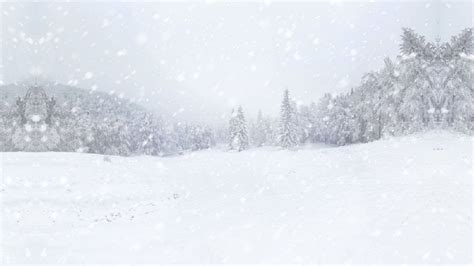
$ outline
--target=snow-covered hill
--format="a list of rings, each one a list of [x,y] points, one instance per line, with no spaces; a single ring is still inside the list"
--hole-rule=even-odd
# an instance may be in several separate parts
[[[337,148],[327,147],[289,151],[272,148],[253,149],[239,153],[211,150],[164,158],[148,157],[125,158],[86,154],[50,153],[1,153],[2,253],[4,263],[173,263],[255,263],[259,262],[370,263],[472,263],[472,205],[473,137],[446,132],[430,132],[417,135]]]

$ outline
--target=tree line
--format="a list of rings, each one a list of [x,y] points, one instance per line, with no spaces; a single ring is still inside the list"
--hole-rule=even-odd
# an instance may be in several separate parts
[[[255,122],[250,125],[250,135],[255,146],[275,145],[287,148],[310,142],[315,143],[321,142],[338,145],[345,145],[353,143],[363,143],[377,140],[385,136],[397,136],[432,129],[448,129],[470,134],[474,133],[474,108],[473,73],[472,69],[473,55],[472,28],[466,29],[446,43],[434,42],[426,42],[426,38],[405,27],[402,36],[402,43],[400,47],[400,54],[394,61],[387,57],[381,70],[368,73],[363,77],[360,85],[351,89],[349,93],[337,95],[326,94],[316,103],[298,106],[290,99],[288,90],[284,91],[279,121],[259,114]],[[249,145],[244,144],[239,150],[243,149]],[[241,132],[246,127],[240,126]],[[236,133],[231,133],[231,140]]]
[[[326,143],[340,145],[377,140],[385,136],[396,136],[434,128],[450,129],[470,134],[474,131],[472,72],[473,52],[472,29],[466,29],[446,43],[426,41],[424,37],[409,29],[403,29],[400,53],[394,61],[386,57],[383,69],[366,74],[359,85],[351,89],[348,93],[336,95],[326,94],[318,101],[305,105],[298,105],[291,99],[289,90],[284,90],[279,117],[264,116],[260,111],[255,119],[247,122],[242,107],[232,110],[228,124],[224,126],[213,126],[184,123],[170,123],[122,97],[101,92],[91,92],[71,88],[57,84],[4,86],[0,90],[0,151],[49,151],[82,152],[117,155],[149,155],[162,156],[209,148],[219,143],[226,143],[228,149],[241,151],[253,146],[278,146],[290,148],[306,143]]]
[[[140,106],[120,97],[101,92],[90,92],[57,84],[34,85],[30,84],[19,84],[4,87],[0,89],[0,151],[19,151],[40,152],[47,151],[70,152],[79,152],[126,156],[135,155],[147,155],[162,156],[181,153],[190,150],[205,149],[215,145],[213,131],[209,126],[185,123],[167,123],[162,119]],[[18,93],[24,93],[24,96],[18,97]]]

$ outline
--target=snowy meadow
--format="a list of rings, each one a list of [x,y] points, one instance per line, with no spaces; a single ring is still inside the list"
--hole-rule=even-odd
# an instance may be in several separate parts
[[[159,264],[178,263],[205,264],[290,263],[325,264],[472,264],[473,143],[474,121],[472,2],[419,1],[415,2],[206,2],[64,3],[47,1],[35,3],[0,3],[0,264]]]

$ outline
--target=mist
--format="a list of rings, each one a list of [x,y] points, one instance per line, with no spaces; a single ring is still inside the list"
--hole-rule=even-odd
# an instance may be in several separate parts
[[[363,2],[263,2],[259,3],[223,2],[80,3],[1,3],[1,50],[2,54],[1,83],[7,84],[33,78],[49,80],[89,90],[100,90],[132,100],[173,121],[195,121],[211,123],[223,121],[229,114],[231,108],[241,105],[249,117],[255,117],[258,110],[270,115],[278,115],[283,89],[288,88],[293,98],[299,103],[307,104],[318,99],[326,93],[342,93],[357,85],[363,74],[381,68],[384,56],[393,58],[398,54],[402,26],[412,28],[432,41],[438,38],[444,40],[472,24],[472,4],[468,2],[392,2],[375,3]]]

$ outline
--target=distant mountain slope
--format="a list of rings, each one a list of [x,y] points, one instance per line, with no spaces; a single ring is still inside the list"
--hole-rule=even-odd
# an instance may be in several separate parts
[[[117,155],[164,155],[180,153],[184,150],[192,150],[205,149],[215,144],[213,132],[209,127],[184,123],[171,124],[145,108],[127,99],[115,94],[83,89],[45,81],[37,83],[29,81],[23,83],[0,86],[0,151],[43,151],[84,152]]]
[[[117,106],[119,111],[131,108],[144,113],[147,111],[142,106],[132,103],[128,100],[113,94],[92,90],[86,90],[81,88],[50,82],[43,82],[36,85],[43,89],[47,94],[47,95],[55,98],[64,106],[69,106],[72,108],[79,103],[86,108],[87,105],[96,107],[102,104],[113,104]],[[15,104],[16,98],[25,96],[28,89],[35,85],[29,81],[28,83],[11,84],[2,86],[0,86],[0,110],[4,110]],[[94,115],[103,116],[109,115],[101,112],[101,109],[94,109],[90,108],[90,110]]]
[[[96,91],[89,91],[78,88],[52,83],[46,83],[36,84],[27,83],[8,85],[0,87],[0,122],[2,126],[0,133],[2,137],[0,148],[5,151],[77,151],[123,155],[136,154],[157,154],[169,152],[165,146],[166,135],[162,121],[140,106],[118,96]]]

